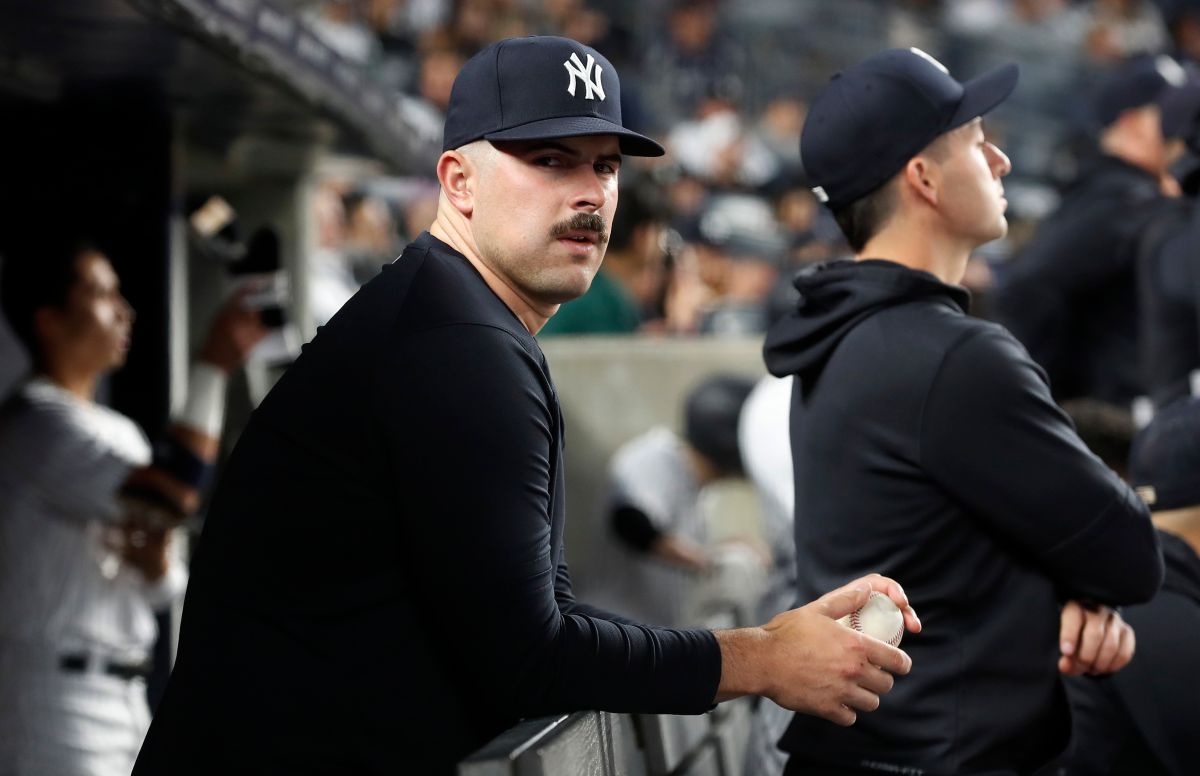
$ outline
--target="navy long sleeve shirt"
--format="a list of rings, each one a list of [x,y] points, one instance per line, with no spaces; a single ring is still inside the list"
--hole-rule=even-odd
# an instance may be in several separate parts
[[[564,555],[563,422],[547,365],[534,338],[461,255],[426,233],[352,299],[316,337],[255,412],[218,485],[197,555],[184,610],[178,662],[135,773],[222,773],[237,765],[268,773],[450,773],[457,761],[523,717],[582,709],[699,713],[711,706],[720,678],[720,651],[713,633],[646,628],[574,602]]]

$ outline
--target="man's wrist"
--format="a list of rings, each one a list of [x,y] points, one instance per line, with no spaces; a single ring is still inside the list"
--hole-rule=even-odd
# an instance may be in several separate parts
[[[714,632],[721,651],[721,676],[715,701],[720,702],[745,695],[770,695],[770,677],[764,668],[765,656],[771,637],[767,631],[759,626]]]

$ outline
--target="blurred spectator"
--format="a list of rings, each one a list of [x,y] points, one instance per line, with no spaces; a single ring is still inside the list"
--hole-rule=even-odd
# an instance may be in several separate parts
[[[1076,11],[1084,16],[1086,25],[1085,52],[1093,61],[1101,63],[1118,63],[1138,54],[1151,54],[1163,52],[1167,45],[1166,27],[1160,11],[1151,0],[1091,0]]]
[[[662,296],[666,279],[665,257],[663,246],[665,224],[663,214],[649,202],[649,196],[631,187],[620,194],[620,203],[610,229],[608,245],[603,264],[584,295],[563,305],[539,332],[539,336],[574,334],[629,334],[637,331],[647,322],[657,317],[656,307]]]
[[[780,259],[785,249],[783,238],[770,206],[761,198],[747,195],[724,195],[712,199],[699,218],[690,224],[685,235],[693,244],[699,277],[712,295],[700,312],[698,324],[701,333],[731,336],[761,333],[766,329],[766,300],[778,277]]]
[[[656,112],[656,126],[665,130],[685,117],[696,116],[703,101],[715,95],[739,105],[746,92],[746,81],[753,78],[748,54],[722,24],[720,16],[720,0],[670,0],[667,12],[665,35],[655,35],[645,55],[642,71],[649,75],[649,101]]]
[[[1189,65],[1189,85],[1174,91],[1163,100],[1163,131],[1169,138],[1168,157],[1174,159],[1172,170],[1185,196],[1169,204],[1148,224],[1138,244],[1137,275],[1140,316],[1139,354],[1146,390],[1154,406],[1160,408],[1200,390],[1200,273],[1197,266],[1197,247],[1200,243],[1200,200],[1198,196],[1200,160],[1195,149],[1200,149],[1200,81],[1193,66]]]
[[[703,606],[694,600],[700,576],[714,572],[714,552],[700,498],[703,487],[719,479],[743,475],[737,435],[738,415],[754,381],[733,375],[713,375],[692,389],[685,400],[683,439],[664,426],[655,427],[626,443],[614,454],[609,471],[609,489],[603,509],[607,540],[601,580],[596,578],[590,599],[650,625],[675,626],[702,624],[688,619]]]
[[[75,241],[59,229],[7,247],[3,288],[3,310],[32,357],[33,375],[0,409],[0,730],[0,773],[128,775],[149,723],[145,681],[157,632],[154,612],[179,599],[186,583],[186,570],[172,546],[172,529],[196,507],[216,455],[223,414],[226,374],[237,368],[266,332],[256,312],[244,306],[246,288],[218,314],[193,370],[188,399],[168,433],[153,447],[132,420],[94,401],[99,382],[126,359],[134,317],[107,256],[91,245]]]
[[[1200,6],[1190,0],[1166,0],[1164,16],[1171,38],[1175,55],[1184,61],[1200,64]]]
[[[746,126],[734,103],[722,97],[707,97],[698,104],[694,119],[677,123],[667,136],[667,146],[674,160],[689,174],[718,189],[751,189],[765,185],[781,172],[780,161],[763,139]]]
[[[1194,657],[1200,647],[1200,526],[1200,399],[1186,398],[1160,413],[1135,440],[1130,465],[1130,478],[1152,510],[1166,562],[1166,576],[1162,589],[1149,603],[1125,608],[1122,614],[1137,633],[1137,655],[1122,672],[1104,677],[1073,677],[1067,683],[1073,719],[1073,739],[1062,775],[1177,776],[1194,773],[1196,762],[1200,761],[1200,743],[1189,713],[1200,684],[1193,671]]]
[[[357,284],[364,284],[379,271],[381,265],[394,259],[400,250],[396,225],[388,204],[379,197],[363,193],[356,193],[346,198],[344,205],[347,213],[347,231],[344,245],[346,257],[350,263]]]
[[[381,45],[377,36],[364,22],[356,3],[346,0],[332,0],[305,11],[306,24],[322,41],[344,58],[360,66],[368,66],[380,56]]]
[[[311,200],[312,216],[315,223],[316,245],[310,252],[310,303],[316,325],[324,325],[360,287],[346,253],[347,217],[338,182],[324,181],[316,187]]]
[[[1183,69],[1169,57],[1134,58],[1108,75],[1095,96],[1100,154],[1067,192],[1061,207],[1044,222],[1013,262],[996,295],[996,314],[1049,374],[1052,390],[1058,399],[1087,396],[1126,406],[1144,392],[1138,365],[1138,333],[1135,264],[1138,237],[1151,218],[1164,207],[1167,158],[1159,102],[1171,88],[1183,85]]]

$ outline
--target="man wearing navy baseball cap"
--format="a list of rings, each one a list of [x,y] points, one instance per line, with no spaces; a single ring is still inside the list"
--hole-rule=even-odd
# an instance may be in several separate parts
[[[998,318],[1025,346],[1035,361],[1047,371],[1055,399],[1096,398],[1126,407],[1159,386],[1142,369],[1146,353],[1139,345],[1138,265],[1146,263],[1138,255],[1160,239],[1161,220],[1179,207],[1166,193],[1175,194],[1179,185],[1169,174],[1169,138],[1189,128],[1176,116],[1177,98],[1186,100],[1186,72],[1172,57],[1143,55],[1120,64],[1101,79],[1092,97],[1097,152],[1081,159],[1081,173],[1066,190],[1061,204],[1041,222],[1033,236],[1012,259],[994,298]]]
[[[839,626],[834,619],[861,606],[875,589],[905,609],[909,629],[921,628],[899,585],[879,575],[866,576],[761,627],[716,632],[647,627],[575,602],[564,557],[563,417],[547,364],[534,336],[561,303],[585,293],[601,261],[616,203],[622,155],[660,155],[661,146],[623,126],[617,73],[599,52],[568,39],[533,37],[496,42],[466,62],[453,87],[437,174],[442,189],[435,223],[332,318],[259,406],[234,450],[212,500],[185,604],[178,661],[135,770],[137,774],[291,773],[442,774],[519,719],[581,709],[701,713],[718,701],[757,692],[785,706],[849,725],[857,712],[873,709],[910,662],[904,652]]]
[[[1111,606],[1149,599],[1162,581],[1162,559],[1145,507],[1131,490],[1091,455],[1051,397],[1042,373],[1004,328],[967,316],[969,295],[959,284],[973,249],[1007,232],[1002,181],[1010,161],[984,134],[981,117],[1009,95],[1018,81],[1013,64],[961,84],[927,52],[907,49],[882,52],[836,75],[811,105],[801,142],[802,161],[818,196],[831,208],[856,255],[798,275],[799,305],[770,329],[764,349],[768,369],[777,376],[796,375],[791,411],[799,598],[872,567],[903,581],[928,626],[903,642],[914,658],[913,673],[900,679],[882,708],[849,729],[798,714],[779,743],[790,757],[787,773],[1009,774],[1033,772],[1065,748],[1070,723],[1059,673],[1116,671],[1132,657],[1133,635]]]

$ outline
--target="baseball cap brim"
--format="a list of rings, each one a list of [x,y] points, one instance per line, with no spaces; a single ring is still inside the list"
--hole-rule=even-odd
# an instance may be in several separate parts
[[[989,112],[1006,99],[1014,91],[1019,75],[1019,67],[1014,63],[1008,63],[963,84],[963,97],[946,130],[953,129]]]
[[[552,118],[531,122],[507,129],[485,134],[484,138],[490,141],[534,140],[597,135],[616,135],[619,139],[621,153],[632,156],[655,157],[664,155],[665,150],[661,145],[647,137],[602,118],[593,116],[569,116]]]

